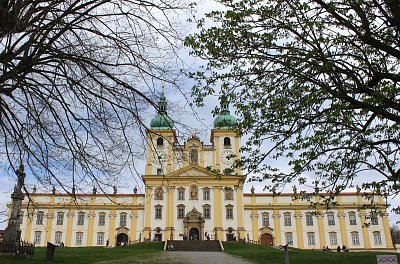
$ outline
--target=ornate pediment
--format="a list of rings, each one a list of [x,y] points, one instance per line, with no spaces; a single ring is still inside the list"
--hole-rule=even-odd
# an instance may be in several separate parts
[[[216,175],[202,167],[195,165],[189,165],[191,166],[187,166],[168,175],[166,176],[171,177],[216,177]]]
[[[199,222],[203,223],[205,222],[204,218],[200,212],[194,207],[193,208],[193,209],[187,213],[185,218],[184,219],[184,223],[193,222]]]

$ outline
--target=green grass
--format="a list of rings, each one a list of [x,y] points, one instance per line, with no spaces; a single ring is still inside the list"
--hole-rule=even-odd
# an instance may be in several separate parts
[[[308,264],[312,263],[335,264],[347,264],[352,263],[373,264],[377,264],[376,255],[392,255],[395,253],[377,252],[330,252],[314,251],[294,249],[289,249],[289,256],[290,264]],[[284,263],[284,254],[283,250],[279,250],[269,247],[249,244],[230,242],[223,242],[224,248],[226,253],[236,256],[239,256],[254,263],[276,264],[280,264]],[[400,258],[400,254],[397,254],[399,260]]]
[[[13,257],[7,257],[1,256],[0,263],[3,264],[27,263],[31,264],[38,263],[67,263],[78,264],[101,263],[155,263],[150,261],[157,257],[157,253],[159,253],[163,250],[164,242],[153,242],[151,243],[141,243],[128,246],[113,248],[94,247],[76,248],[69,247],[61,248],[56,248],[53,262],[46,261],[46,248],[40,247],[35,249],[35,254],[34,258],[16,261]]]
[[[0,264],[16,264],[55,263],[88,264],[92,263],[101,264],[123,264],[134,263],[151,264],[155,263],[166,264],[178,264],[178,259],[172,259],[173,255],[162,253],[164,242],[153,242],[151,243],[141,243],[129,246],[113,248],[94,247],[78,248],[56,248],[54,261],[50,262],[46,261],[45,257],[46,253],[46,248],[35,248],[35,258],[22,260],[16,260],[12,257],[8,257],[0,256]],[[388,254],[393,255],[393,253],[365,252],[353,252],[343,253],[314,251],[289,249],[290,264],[308,264],[312,263],[335,264],[350,264],[348,263],[376,264],[376,255],[383,255]],[[225,252],[232,255],[241,257],[253,263],[278,264],[284,263],[284,252],[273,248],[249,244],[230,242],[223,242],[225,248]],[[399,260],[400,254],[397,254]],[[202,263],[200,259],[198,263]]]

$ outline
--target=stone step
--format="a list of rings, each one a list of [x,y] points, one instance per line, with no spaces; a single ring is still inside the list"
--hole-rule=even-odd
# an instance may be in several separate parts
[[[210,240],[206,241],[192,240],[168,240],[167,243],[166,250],[168,250],[168,245],[173,245],[174,251],[210,251],[208,252],[222,251],[221,248],[219,240]]]

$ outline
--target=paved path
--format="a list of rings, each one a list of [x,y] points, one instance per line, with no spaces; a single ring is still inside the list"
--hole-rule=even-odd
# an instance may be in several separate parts
[[[171,251],[166,251],[161,254],[167,259],[172,259],[176,261],[176,263],[197,264],[216,264],[214,263],[223,264],[248,264],[252,263],[238,257],[232,256],[226,253],[222,252],[189,252],[177,251],[169,252]]]

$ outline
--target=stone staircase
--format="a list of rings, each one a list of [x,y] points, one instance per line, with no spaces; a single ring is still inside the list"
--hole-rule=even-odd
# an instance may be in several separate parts
[[[174,247],[174,251],[210,251],[208,252],[217,251],[222,251],[221,246],[219,240],[200,241],[198,240],[168,240],[166,243],[165,249],[166,251],[168,247],[171,243]]]

